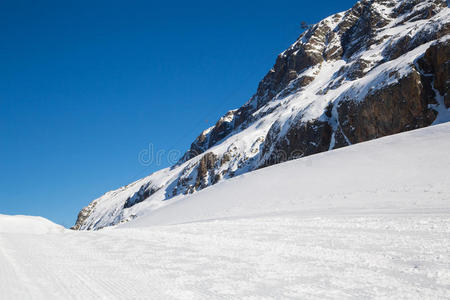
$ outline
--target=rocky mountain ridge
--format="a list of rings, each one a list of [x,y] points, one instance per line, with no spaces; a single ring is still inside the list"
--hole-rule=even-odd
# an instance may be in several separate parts
[[[349,10],[329,17],[312,26],[300,36],[294,44],[278,56],[273,67],[259,84],[255,95],[239,109],[229,111],[215,125],[200,134],[180,161],[175,165],[98,198],[81,211],[74,229],[97,229],[122,223],[146,213],[172,203],[218,182],[256,169],[292,159],[310,155],[385,136],[434,124],[450,121],[450,97],[448,93],[450,82],[450,11],[445,0],[362,0]]]

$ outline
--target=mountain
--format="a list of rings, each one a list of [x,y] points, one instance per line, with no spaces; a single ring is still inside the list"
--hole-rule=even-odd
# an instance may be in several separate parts
[[[180,161],[175,165],[111,192],[93,201],[79,213],[74,229],[92,230],[127,222],[140,216],[185,199],[189,195],[227,179],[255,170],[289,160],[339,148],[393,134],[450,121],[450,97],[448,93],[450,82],[450,11],[445,0],[361,0],[347,11],[333,15],[312,26],[301,35],[294,44],[278,56],[273,67],[259,84],[255,95],[239,109],[229,111],[215,125],[200,134]]]

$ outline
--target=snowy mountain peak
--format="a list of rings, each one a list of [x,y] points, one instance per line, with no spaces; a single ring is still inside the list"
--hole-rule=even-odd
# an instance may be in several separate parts
[[[444,122],[450,121],[450,97],[448,93],[450,82],[450,10],[445,0],[362,0],[349,10],[329,17],[312,26],[301,35],[294,44],[278,56],[273,67],[259,84],[255,95],[240,108],[230,111],[213,126],[200,134],[183,157],[175,166],[160,171],[101,197],[80,212],[75,229],[97,229],[129,221],[144,214],[183,199],[187,194],[191,194],[222,181],[259,168],[302,157],[389,135]]]

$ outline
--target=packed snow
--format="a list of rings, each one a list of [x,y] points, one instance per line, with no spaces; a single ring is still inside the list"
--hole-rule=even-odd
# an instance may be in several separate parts
[[[223,182],[155,211],[149,210],[142,216],[125,224],[96,231],[69,231],[41,218],[0,215],[0,299],[368,299],[373,298],[396,299],[450,299],[450,289],[450,155],[450,122],[336,150],[263,169]]]

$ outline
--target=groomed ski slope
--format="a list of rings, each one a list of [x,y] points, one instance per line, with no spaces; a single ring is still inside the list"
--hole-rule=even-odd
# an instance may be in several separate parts
[[[448,123],[373,141],[270,167],[224,182],[117,227],[94,232],[78,232],[66,230],[41,218],[0,215],[0,299],[351,299],[450,299],[450,123]]]

